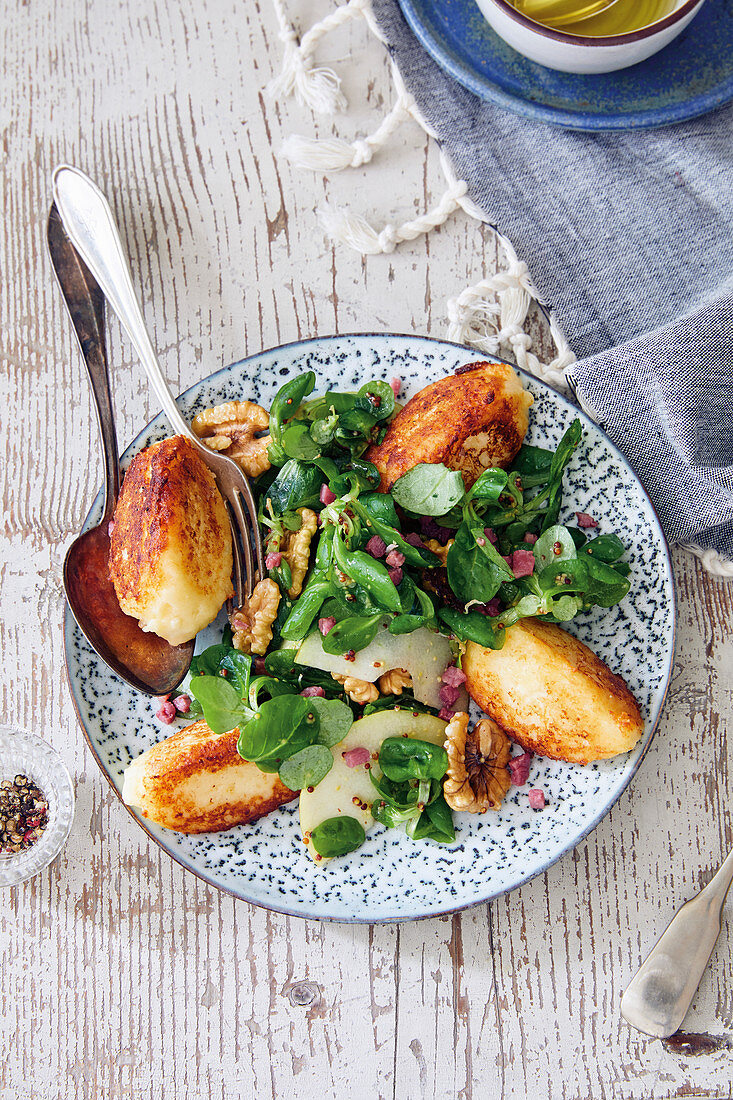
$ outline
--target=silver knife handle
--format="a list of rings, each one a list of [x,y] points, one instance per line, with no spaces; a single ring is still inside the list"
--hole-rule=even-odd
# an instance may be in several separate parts
[[[621,1003],[621,1013],[626,1021],[646,1034],[663,1037],[673,1034],[680,1026],[689,1008],[721,930],[722,910],[733,879],[733,852],[731,852],[709,884],[697,895],[681,907],[624,992]]]

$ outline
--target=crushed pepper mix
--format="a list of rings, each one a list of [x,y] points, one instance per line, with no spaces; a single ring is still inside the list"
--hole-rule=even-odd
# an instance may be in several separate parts
[[[42,790],[26,775],[16,775],[14,779],[0,779],[0,853],[7,854],[20,852],[32,846],[40,837],[48,824],[48,802]]]

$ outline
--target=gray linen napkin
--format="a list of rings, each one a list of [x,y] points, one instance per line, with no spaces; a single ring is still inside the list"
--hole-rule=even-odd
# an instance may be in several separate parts
[[[554,310],[579,361],[568,370],[568,379],[580,402],[624,452],[648,490],[670,540],[702,545],[733,559],[733,110],[727,108],[673,128],[597,135],[567,131],[525,120],[479,100],[441,71],[415,40],[395,0],[372,0],[375,16],[409,91],[490,223],[509,239],[528,266],[540,294]]]

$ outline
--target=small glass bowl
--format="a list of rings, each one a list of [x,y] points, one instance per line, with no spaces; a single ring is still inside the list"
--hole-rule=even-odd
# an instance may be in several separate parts
[[[48,822],[40,838],[31,847],[16,853],[0,853],[0,887],[18,885],[45,869],[58,855],[66,842],[72,825],[74,810],[74,791],[70,775],[58,753],[44,740],[34,734],[0,726],[0,779],[12,779],[20,773],[32,779],[43,792],[48,802]]]

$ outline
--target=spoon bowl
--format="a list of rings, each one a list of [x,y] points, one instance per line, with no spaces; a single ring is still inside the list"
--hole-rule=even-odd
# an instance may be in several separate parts
[[[76,335],[92,388],[102,441],[105,477],[105,499],[102,519],[97,526],[81,534],[71,545],[64,561],[63,582],[67,600],[78,625],[91,645],[112,670],[138,690],[153,696],[168,694],[180,684],[189,669],[194,650],[194,641],[173,647],[157,635],[141,630],[138,621],[122,612],[109,573],[109,530],[120,486],[119,459],[108,372],[104,328],[104,295],[69,239],[54,203],[51,208],[47,230],[48,247],[54,271]]]
[[[110,545],[107,527],[104,523],[80,535],[68,549],[63,568],[63,581],[65,593],[75,619],[87,639],[103,660],[120,676],[140,691],[155,696],[167,695],[179,685],[189,670],[194,650],[194,640],[178,646],[172,646],[154,633],[144,632],[137,621],[121,610],[114,587],[109,577],[109,559]]]

